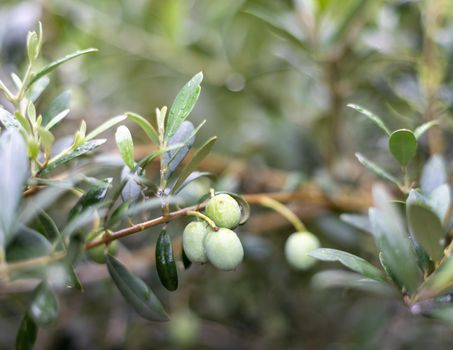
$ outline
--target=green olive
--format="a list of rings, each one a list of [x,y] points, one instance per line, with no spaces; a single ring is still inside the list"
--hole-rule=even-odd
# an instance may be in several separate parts
[[[236,233],[229,229],[225,228],[221,228],[217,231],[212,231],[205,237],[204,246],[205,247],[207,256],[212,265],[219,269],[228,271],[236,269],[243,259],[244,253],[242,245]]]
[[[96,247],[89,250],[88,250],[87,254],[90,260],[92,260],[92,261],[100,264],[104,264],[106,261],[104,250],[105,250],[105,245],[103,244]],[[117,254],[118,250],[118,242],[115,240],[109,244],[108,249],[108,254],[111,255],[115,256]]]
[[[203,243],[208,232],[210,232],[210,228],[208,224],[204,222],[197,221],[193,221],[186,226],[183,233],[183,248],[186,255],[191,262],[196,263],[206,263],[208,260]]]
[[[241,218],[241,209],[239,205],[235,199],[231,196],[227,194],[219,194],[211,198],[208,203],[206,207],[205,212],[208,217],[213,220],[218,227],[232,229],[238,226]]]
[[[303,232],[296,232],[290,235],[287,240],[285,246],[285,255],[287,260],[290,265],[296,269],[301,270],[305,270],[311,267],[315,264],[316,260],[312,257],[308,255],[311,251],[320,247],[320,243],[317,237],[311,233],[307,231]]]

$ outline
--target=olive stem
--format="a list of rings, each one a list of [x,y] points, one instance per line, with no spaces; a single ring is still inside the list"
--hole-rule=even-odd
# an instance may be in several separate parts
[[[205,215],[198,211],[190,210],[187,212],[187,216],[195,216],[199,218],[200,218],[208,223],[214,231],[218,231],[219,229],[219,228],[212,219],[211,219]]]
[[[304,225],[294,212],[293,212],[286,206],[276,200],[269,197],[264,194],[259,200],[257,204],[259,204],[265,207],[272,209],[284,217],[293,225],[297,232],[303,232],[307,230]]]

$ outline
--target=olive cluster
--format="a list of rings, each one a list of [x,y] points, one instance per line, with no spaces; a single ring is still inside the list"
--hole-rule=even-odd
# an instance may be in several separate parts
[[[235,269],[243,260],[244,253],[242,245],[236,233],[232,230],[239,225],[241,217],[241,207],[233,197],[227,194],[218,194],[211,198],[207,204],[205,211],[205,215],[214,222],[218,229],[216,232],[206,221],[193,221],[186,226],[183,233],[183,245],[184,251],[189,260],[194,263],[205,263],[209,262],[217,268],[226,271]]]

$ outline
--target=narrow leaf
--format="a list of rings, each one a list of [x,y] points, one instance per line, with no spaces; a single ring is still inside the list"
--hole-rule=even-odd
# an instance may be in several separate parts
[[[92,48],[76,51],[61,58],[49,64],[42,69],[38,72],[34,74],[33,75],[29,83],[28,84],[27,89],[42,77],[48,74],[54,70],[61,65],[69,61],[82,55],[90,53],[96,52],[99,50]]]
[[[121,122],[127,118],[126,115],[119,115],[108,120],[96,128],[87,135],[86,134],[85,140],[88,141],[94,138],[105,131],[109,129],[113,126]]]
[[[16,350],[32,350],[37,338],[38,328],[36,324],[27,312],[24,316],[20,325],[16,338]]]
[[[4,109],[0,106],[0,123],[7,129],[19,129],[20,127],[20,123],[15,119],[11,113]]]
[[[195,140],[195,136],[193,133],[195,129],[193,125],[190,121],[184,121],[180,126],[177,131],[170,139],[167,144],[169,146],[182,143],[185,144],[181,148],[174,150],[166,152],[163,156],[163,164],[168,168],[166,176],[168,177],[171,175],[187,154],[192,146]]]
[[[45,129],[48,130],[49,130],[58,124],[68,115],[70,111],[69,109],[65,109],[52,118],[46,126],[45,124]]]
[[[447,167],[444,158],[440,155],[432,155],[428,161],[423,168],[421,178],[421,186],[422,192],[426,195],[430,195],[432,191],[433,191],[441,185],[447,182]]]
[[[357,152],[356,154],[355,154],[360,163],[373,172],[377,175],[389,181],[390,181],[399,187],[401,187],[401,185],[397,179],[386,171]]]
[[[122,124],[119,128],[118,126],[115,136],[116,143],[124,163],[128,166],[130,170],[134,170],[135,166],[134,155],[134,147],[131,133],[127,127]]]
[[[419,126],[414,130],[414,134],[417,139],[418,139],[426,132],[433,127],[440,124],[439,123],[437,120],[433,120],[428,122],[427,122]]]
[[[133,121],[141,127],[145,132],[149,138],[153,143],[157,145],[159,144],[159,140],[158,135],[155,129],[146,119],[139,115],[135,113],[129,112],[126,113],[127,118],[128,118]]]
[[[380,117],[377,116],[368,110],[358,105],[354,104],[348,104],[347,106],[357,111],[363,115],[365,116],[382,130],[388,135],[392,134],[391,133]]]
[[[180,175],[173,188],[172,189],[172,193],[175,193],[183,183],[188,176],[194,171],[204,158],[208,155],[214,144],[217,138],[218,137],[212,137],[203,144],[194,155],[190,161],[185,166],[182,170]]]
[[[0,195],[3,200],[0,212],[0,247],[4,245],[12,233],[15,222],[18,207],[22,197],[23,187],[29,174],[27,150],[24,140],[17,130],[12,129],[5,132],[0,135],[0,163],[2,170],[0,180]]]
[[[70,110],[70,105],[71,93],[68,89],[60,94],[51,101],[47,110],[43,113],[43,117],[42,126],[46,126],[54,118],[65,110]]]
[[[199,97],[201,89],[200,85],[203,79],[203,73],[199,72],[180,90],[175,99],[170,109],[167,121],[165,133],[165,139],[167,140],[171,138],[176,132],[180,126],[183,121],[185,120],[192,110]]]
[[[168,316],[159,300],[149,288],[141,279],[129,272],[125,266],[112,256],[108,255],[106,259],[108,270],[113,281],[127,302],[143,317],[150,320],[161,321],[168,321]]]
[[[375,280],[383,282],[387,281],[386,280],[385,275],[379,270],[374,266],[367,261],[359,257],[349,253],[342,251],[334,249],[324,248],[318,248],[309,253],[309,255],[319,260],[326,261],[337,261],[353,271]]]

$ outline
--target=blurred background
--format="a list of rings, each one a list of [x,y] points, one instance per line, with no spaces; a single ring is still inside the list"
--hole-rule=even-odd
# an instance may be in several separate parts
[[[198,142],[214,134],[220,137],[213,154],[202,166],[218,175],[215,187],[246,193],[298,190],[307,186],[330,196],[346,193],[346,200],[333,207],[322,201],[316,205],[297,201],[288,204],[327,247],[344,249],[371,260],[377,255],[370,236],[339,221],[339,212],[354,210],[367,211],[369,186],[375,179],[357,163],[353,153],[359,151],[392,173],[399,173],[398,163],[390,157],[381,131],[346,105],[352,103],[360,104],[383,118],[390,129],[413,128],[427,120],[438,119],[444,128],[432,130],[422,139],[417,161],[410,170],[415,180],[423,162],[431,153],[451,154],[450,135],[453,126],[450,116],[453,103],[453,1],[365,0],[214,0],[64,0],[14,1],[2,0],[0,7],[0,77],[8,82],[10,73],[23,70],[26,34],[42,20],[45,40],[42,52],[47,62],[75,50],[96,46],[100,52],[74,61],[59,68],[37,106],[42,109],[63,90],[71,90],[71,112],[65,128],[58,130],[59,136],[73,133],[84,118],[91,129],[109,117],[131,110],[149,118],[157,107],[169,106],[180,87],[199,70],[204,72],[201,97],[190,118],[196,124],[207,118]],[[326,277],[322,270],[336,265],[319,264],[308,272],[293,271],[283,258],[284,241],[293,229],[281,218],[254,206],[251,220],[240,232],[246,251],[246,261],[237,271],[224,273],[207,266],[192,266],[187,272],[180,268],[180,289],[171,295],[160,287],[152,263],[152,233],[125,242],[124,255],[145,278],[171,311],[171,322],[161,324],[143,320],[126,305],[110,281],[103,266],[84,264],[79,271],[86,290],[82,293],[68,290],[61,292],[61,314],[58,324],[40,332],[37,349],[427,349],[453,349],[450,326],[441,322],[411,315],[397,296],[382,290],[359,291],[342,286],[342,272]],[[8,349],[15,336],[22,297],[11,303],[0,294],[0,349]],[[210,186],[201,181],[187,191],[188,202]],[[149,148],[141,131],[135,129],[134,140],[145,151]],[[181,233],[182,223],[172,225],[175,238]],[[327,277],[341,288],[324,288]],[[115,152],[115,145],[110,142],[102,150]],[[129,254],[127,248],[140,248],[140,254]]]

